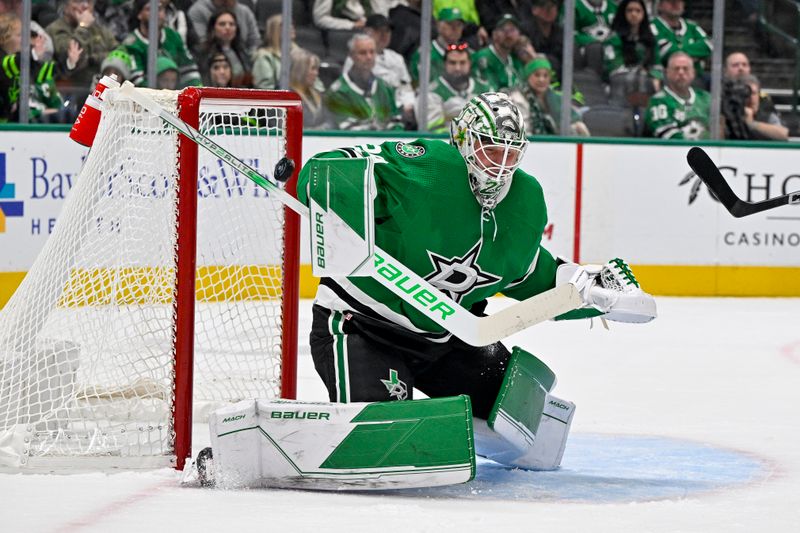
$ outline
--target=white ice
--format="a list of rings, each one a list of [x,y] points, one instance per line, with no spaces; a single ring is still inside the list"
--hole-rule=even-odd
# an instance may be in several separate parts
[[[545,323],[508,340],[538,355],[558,373],[557,395],[578,404],[562,470],[552,473],[494,470],[491,464],[479,462],[477,479],[467,485],[398,493],[358,494],[270,490],[222,491],[180,487],[178,473],[170,470],[62,475],[0,474],[0,532],[79,531],[112,532],[281,531],[402,531],[423,532],[507,531],[720,532],[800,531],[800,299],[738,299],[658,298],[660,318],[648,325],[612,324],[608,332],[597,322]],[[326,396],[313,368],[307,346],[311,302],[301,305],[299,399],[324,400]]]

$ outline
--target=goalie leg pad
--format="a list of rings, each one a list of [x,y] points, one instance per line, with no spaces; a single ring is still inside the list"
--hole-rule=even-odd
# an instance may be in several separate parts
[[[212,413],[210,426],[214,463],[215,485],[222,488],[265,487],[354,490],[425,487],[466,482],[474,477],[475,463],[471,405],[467,396],[412,401],[339,404],[265,400],[245,401]]]
[[[500,392],[485,426],[493,430],[494,436],[481,424],[475,423],[476,447],[478,454],[499,462],[526,469],[541,470],[555,469],[560,465],[575,408],[574,403],[552,396],[549,391],[555,386],[555,377],[552,371],[536,357],[515,346]]]

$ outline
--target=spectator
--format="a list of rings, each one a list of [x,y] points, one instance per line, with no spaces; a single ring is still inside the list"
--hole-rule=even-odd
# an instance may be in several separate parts
[[[238,34],[237,21],[233,10],[222,9],[212,14],[209,19],[201,55],[205,60],[220,51],[227,57],[232,69],[232,87],[252,87],[252,62]],[[208,83],[207,78],[204,83]]]
[[[107,75],[112,75],[116,76],[117,80],[120,84],[129,79],[132,65],[132,61],[130,55],[124,50],[117,48],[109,53],[101,65],[101,71],[95,78],[89,88],[93,90],[98,80]]]
[[[723,79],[736,79],[744,76],[748,76],[752,73],[749,58],[743,52],[737,51],[733,51],[725,58],[723,74]],[[783,122],[769,94],[760,89],[759,94],[759,101],[756,119],[762,122],[771,122],[776,117],[782,126]]]
[[[47,40],[40,26],[34,22],[31,27],[31,57],[30,70],[31,74],[29,104],[29,118],[31,122],[50,122],[62,109],[62,99],[56,87],[53,75],[56,64],[51,60],[45,60]],[[5,14],[0,16],[0,42],[5,53],[0,58],[0,122],[18,121],[19,113],[21,50],[21,22],[15,15]]]
[[[261,38],[254,14],[248,7],[234,0],[197,0],[188,10],[187,15],[193,30],[200,40],[198,44],[202,48],[207,31],[208,22],[213,13],[221,9],[228,9],[234,13],[238,24],[238,34],[244,48],[251,55],[259,45]]]
[[[532,135],[560,135],[561,98],[561,92],[554,90],[552,86],[553,76],[552,66],[546,56],[538,56],[526,65],[523,73],[526,83],[522,90],[512,92],[512,99],[519,107],[526,121],[526,131]],[[571,135],[589,136],[589,131],[587,127],[581,120],[580,115],[574,107],[571,110]]]
[[[372,3],[368,0],[314,0],[312,13],[314,25],[323,30],[358,30],[365,27],[367,16],[373,12]]]
[[[420,42],[421,12],[421,6],[422,0],[406,0],[406,4],[398,4],[390,10],[388,18],[393,29],[392,38],[389,45],[389,48],[401,54],[407,62],[410,62],[413,53],[418,49]],[[431,21],[432,30],[436,27],[435,21],[432,16]],[[436,37],[435,33],[432,37]]]
[[[721,108],[725,127],[725,138],[745,140],[767,140],[788,141],[788,129],[784,126],[776,113],[765,114],[764,120],[759,120],[759,113],[761,85],[757,77],[751,74],[743,74],[735,78],[726,78],[723,85]]]
[[[613,0],[583,0],[575,2],[575,41],[577,46],[585,46],[592,43],[604,43],[611,32],[611,23],[617,11],[617,2]]]
[[[575,2],[575,43],[578,55],[581,59],[575,68],[587,67],[601,75],[603,74],[603,47],[611,32],[611,23],[617,10],[617,3],[613,0],[584,0]]]
[[[606,41],[605,48],[605,72],[610,84],[611,101],[623,105],[645,106],[650,95],[660,88],[660,81],[663,77],[654,35],[651,30],[649,20],[643,0],[623,0],[612,22],[612,33]]]
[[[411,84],[411,78],[403,58],[399,53],[387,48],[391,38],[392,30],[388,19],[384,15],[375,14],[368,16],[364,31],[374,39],[376,44],[376,60],[373,74],[384,81],[395,90],[396,102],[403,115],[403,122],[409,126],[405,129],[415,129],[415,123],[414,110],[415,94]],[[344,62],[344,71],[348,71],[352,65],[352,60],[349,56]]]
[[[134,0],[134,8],[131,14],[131,23],[132,33],[123,41],[120,48],[131,56],[131,73],[129,81],[136,85],[143,86],[147,85],[147,67],[149,42],[147,38],[150,13],[149,0]],[[178,88],[200,85],[201,81],[197,66],[180,37],[175,30],[164,26],[166,14],[166,1],[162,0],[160,4],[158,15],[158,25],[160,40],[158,47],[158,55],[170,58],[175,62],[179,70]]]
[[[547,56],[556,74],[556,79],[561,79],[561,66],[563,54],[563,41],[564,37],[563,26],[558,22],[559,6],[558,0],[533,0],[531,8],[532,17],[528,23],[523,25],[523,33],[528,36],[537,54]]]
[[[303,129],[321,129],[327,125],[327,111],[323,103],[324,93],[318,89],[319,83],[318,75],[319,71],[320,59],[317,55],[298,47],[291,52],[290,89],[296,92],[301,98],[303,106]]]
[[[498,19],[497,26],[492,30],[491,39],[489,46],[478,51],[473,55],[473,74],[493,91],[507,91],[519,85],[523,68],[534,56],[535,52],[528,39],[520,33],[520,22],[512,15],[507,13]]]
[[[8,14],[18,16],[16,17],[21,17],[22,11],[22,0],[0,0],[0,15]]]
[[[431,86],[428,102],[428,129],[435,133],[444,133],[449,131],[450,121],[457,116],[466,104],[473,96],[489,91],[488,87],[471,76],[471,61],[470,52],[466,43],[461,43],[448,46],[445,51],[443,72]]]
[[[173,90],[177,89],[178,79],[178,66],[173,60],[167,57],[161,56],[157,58],[156,68],[157,66],[157,89],[162,89]]]
[[[444,52],[447,46],[461,42],[464,28],[464,22],[462,12],[457,8],[444,8],[438,14],[438,20],[436,24],[438,35],[432,42],[430,52],[431,57],[430,64],[430,80],[434,80],[443,72]],[[411,55],[410,68],[411,76],[415,84],[419,84],[419,63],[420,57],[419,48]]]
[[[395,102],[394,89],[372,73],[375,65],[376,49],[374,39],[367,34],[355,34],[348,43],[349,55],[353,63],[350,70],[342,74],[331,86],[326,95],[326,105],[331,114],[335,127],[342,130],[378,130],[401,129],[401,118]]]
[[[532,0],[476,0],[475,2],[481,23],[486,30],[490,30],[495,27],[503,14],[509,14],[514,16],[524,26],[528,26],[531,22],[532,17],[531,12]]]
[[[706,62],[710,59],[712,51],[711,43],[703,29],[695,22],[682,17],[684,10],[684,0],[659,0],[658,5],[658,15],[651,25],[651,30],[655,37],[662,63],[666,61],[673,52],[680,51],[685,52],[693,59],[696,74],[699,79],[705,75]]]
[[[62,3],[63,15],[46,28],[53,40],[55,57],[59,70],[59,78],[82,90],[89,86],[95,74],[100,71],[102,62],[109,52],[117,46],[118,42],[109,29],[98,23],[93,0],[64,0]]]
[[[207,84],[210,87],[231,87],[232,73],[232,69],[227,57],[222,52],[219,52],[209,57],[205,65],[204,78],[209,80]]]
[[[432,12],[438,22],[438,14],[447,8],[454,8],[459,9],[463,17],[464,25],[462,40],[468,43],[473,50],[481,48],[488,43],[488,33],[482,23],[475,0],[433,0]]]
[[[282,17],[279,13],[268,18],[265,25],[263,45],[255,52],[253,66],[253,84],[255,88],[274,90],[279,88],[281,65],[281,39]],[[294,43],[296,36],[294,26],[292,24],[290,38],[293,50],[298,46]]]
[[[695,77],[694,62],[686,52],[678,51],[669,56],[665,73],[666,87],[652,96],[646,112],[645,123],[646,134],[663,139],[704,139],[709,137],[710,105],[710,94],[704,90],[691,87]]]

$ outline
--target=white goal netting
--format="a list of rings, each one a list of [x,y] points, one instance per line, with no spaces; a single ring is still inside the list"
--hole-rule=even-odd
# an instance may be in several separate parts
[[[52,235],[16,293],[0,313],[0,466],[73,465],[78,457],[104,461],[115,466],[159,465],[174,460],[174,412],[177,353],[174,342],[177,329],[175,306],[176,264],[179,232],[195,232],[178,199],[180,169],[187,157],[179,152],[176,133],[155,117],[115,93],[109,93],[97,137],[73,190],[69,194]],[[203,149],[198,150],[196,257],[194,303],[194,413],[224,403],[248,398],[281,396],[283,209],[280,203]],[[201,100],[198,129],[266,175],[286,152],[286,110],[263,102],[229,100]],[[175,92],[153,91],[148,94],[175,113],[178,100]]]

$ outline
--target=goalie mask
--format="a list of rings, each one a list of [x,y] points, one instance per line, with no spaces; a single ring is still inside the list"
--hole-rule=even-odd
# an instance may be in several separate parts
[[[520,164],[527,145],[523,118],[518,108],[505,94],[488,92],[473,97],[451,123],[450,130],[451,144],[457,147],[464,158],[468,169],[470,186],[480,205],[485,209],[492,209],[504,198],[510,187],[513,174]]]

